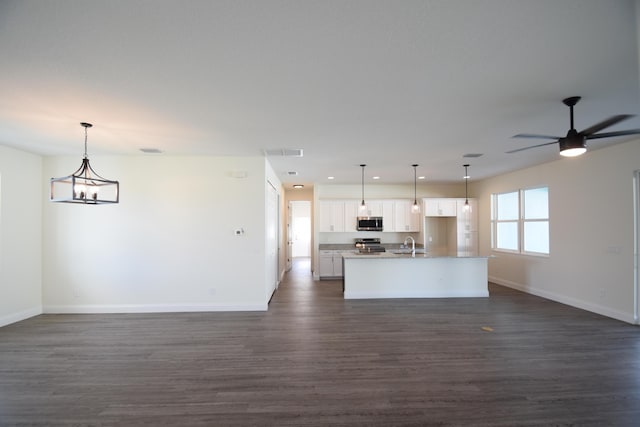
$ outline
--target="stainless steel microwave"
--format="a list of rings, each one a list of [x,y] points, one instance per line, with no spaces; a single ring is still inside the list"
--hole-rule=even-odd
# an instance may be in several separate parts
[[[357,217],[357,231],[383,231],[383,217]]]

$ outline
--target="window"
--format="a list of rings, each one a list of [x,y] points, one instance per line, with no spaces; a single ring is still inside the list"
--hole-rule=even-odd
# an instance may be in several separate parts
[[[549,254],[549,220],[548,197],[548,187],[539,187],[503,193],[493,194],[491,199],[492,203],[491,217],[492,221],[492,249],[518,253],[535,254]]]

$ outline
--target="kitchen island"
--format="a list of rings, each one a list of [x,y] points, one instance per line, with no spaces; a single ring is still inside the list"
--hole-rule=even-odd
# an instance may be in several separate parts
[[[376,254],[345,254],[343,258],[344,280],[344,299],[408,298],[488,297],[488,257],[436,257],[425,254],[416,254],[414,258],[409,254],[399,254],[385,252]]]

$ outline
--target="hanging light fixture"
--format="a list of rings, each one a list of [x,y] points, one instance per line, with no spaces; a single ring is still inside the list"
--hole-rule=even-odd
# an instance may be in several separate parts
[[[55,202],[77,203],[88,204],[96,204],[119,203],[119,182],[105,179],[100,176],[91,168],[87,152],[87,129],[93,126],[89,123],[82,122],[81,124],[85,128],[84,149],[84,156],[80,168],[71,175],[59,178],[51,178],[50,183],[50,201]]]
[[[364,169],[366,166],[366,164],[362,164],[360,165],[362,172],[361,188],[362,190],[362,199],[361,203],[359,207],[359,211],[362,213],[366,213],[367,207],[365,203],[364,194]]]
[[[417,185],[417,169],[418,164],[413,164],[412,166],[414,169],[414,202],[411,209],[412,213],[419,213],[420,211],[420,207],[417,201],[417,195],[416,197],[417,189],[416,191]]]
[[[470,212],[471,208],[468,199],[468,179],[469,181],[470,177],[468,174],[468,170],[469,164],[462,165],[465,169],[464,179],[465,181],[465,203],[463,208],[465,212]]]

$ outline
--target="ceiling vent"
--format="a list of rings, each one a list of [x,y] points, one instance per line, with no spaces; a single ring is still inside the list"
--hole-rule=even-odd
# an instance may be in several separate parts
[[[292,176],[297,176],[298,174],[298,172],[296,171],[289,171],[288,170],[287,175]]]
[[[160,154],[163,152],[159,149],[155,148],[140,148],[140,151],[144,153],[153,154]]]
[[[468,153],[463,155],[463,158],[477,158],[483,156],[483,154],[481,153]]]
[[[280,148],[282,149],[269,149],[265,150],[265,155],[268,156],[291,157],[303,157],[303,149]]]

